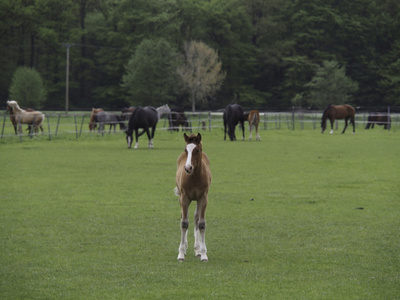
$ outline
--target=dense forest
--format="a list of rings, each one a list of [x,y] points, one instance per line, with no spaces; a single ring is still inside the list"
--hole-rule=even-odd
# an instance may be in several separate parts
[[[188,56],[185,50],[191,41],[199,41],[217,53],[221,68],[220,77],[222,84],[196,103],[196,109],[217,109],[234,102],[249,108],[282,108],[295,106],[319,106],[316,97],[330,97],[326,93],[319,95],[312,87],[318,70],[327,65],[337,66],[354,85],[346,101],[361,107],[395,106],[400,104],[400,2],[396,0],[210,0],[0,0],[0,96],[4,103],[8,98],[13,76],[18,67],[25,66],[39,71],[47,91],[46,101],[40,106],[46,109],[64,109],[66,96],[66,73],[68,68],[69,105],[71,109],[85,109],[93,107],[116,109],[131,105],[180,105],[189,110],[192,106],[190,93],[184,86],[178,75],[179,66]],[[336,89],[341,92],[338,83]]]

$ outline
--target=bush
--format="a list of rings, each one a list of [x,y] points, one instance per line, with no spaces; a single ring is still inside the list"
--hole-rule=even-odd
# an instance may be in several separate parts
[[[18,102],[21,107],[40,108],[46,99],[47,93],[40,75],[36,70],[28,67],[19,67],[14,73],[9,91],[10,99]]]

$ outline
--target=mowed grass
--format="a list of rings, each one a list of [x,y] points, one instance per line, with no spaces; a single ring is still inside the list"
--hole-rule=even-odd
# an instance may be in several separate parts
[[[213,181],[209,196],[206,237],[209,261],[205,264],[193,256],[193,222],[194,204],[190,208],[189,247],[185,262],[177,262],[180,233],[180,210],[177,198],[173,193],[177,158],[184,147],[182,134],[157,131],[153,150],[147,149],[146,137],[141,137],[139,150],[127,150],[123,134],[99,136],[95,134],[79,138],[47,140],[44,136],[1,145],[0,242],[0,299],[57,299],[274,299],[398,299],[400,292],[400,242],[399,133],[378,128],[370,131],[358,130],[356,134],[320,134],[318,130],[291,131],[287,130],[261,130],[262,141],[223,141],[222,129],[202,133],[204,149],[211,161]]]

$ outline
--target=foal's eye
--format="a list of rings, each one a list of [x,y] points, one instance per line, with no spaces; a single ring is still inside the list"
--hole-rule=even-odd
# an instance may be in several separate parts
[[[199,153],[201,151],[198,149],[197,148],[196,153]]]

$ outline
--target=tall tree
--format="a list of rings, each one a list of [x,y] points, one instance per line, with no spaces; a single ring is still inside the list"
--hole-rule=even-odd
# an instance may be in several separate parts
[[[330,103],[335,104],[343,104],[351,102],[351,94],[357,91],[359,85],[346,76],[344,67],[339,67],[338,63],[334,61],[324,61],[320,67],[316,71],[315,75],[310,82],[305,85],[305,87],[310,89],[309,104],[320,108],[324,107]]]
[[[225,78],[226,74],[222,69],[222,64],[219,60],[217,52],[202,42],[190,41],[192,42],[185,42],[184,49],[184,55],[183,64],[178,67],[178,73],[182,81],[185,90],[189,93],[193,112],[195,111],[196,101],[200,101],[207,102],[207,98],[214,96],[220,88]]]
[[[177,66],[177,56],[176,51],[165,39],[158,39],[152,40],[148,39],[142,41],[129,61],[126,67],[126,73],[122,79],[123,83],[122,86],[127,90],[129,103],[133,105],[151,105],[156,106],[167,103],[174,98],[174,89],[177,84],[176,68]]]

